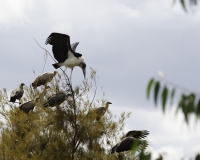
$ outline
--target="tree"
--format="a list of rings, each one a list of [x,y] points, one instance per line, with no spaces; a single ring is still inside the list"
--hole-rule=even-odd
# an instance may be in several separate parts
[[[91,69],[90,80],[84,80],[83,83],[77,86],[73,87],[69,80],[67,75],[63,72],[57,74],[52,81],[48,83],[48,86],[42,86],[34,89],[30,86],[25,88],[25,94],[21,99],[23,103],[32,100],[32,105],[35,104],[34,111],[23,112],[25,110],[20,110],[19,105],[8,103],[9,97],[5,88],[0,93],[0,114],[2,118],[1,121],[0,144],[0,159],[5,160],[38,159],[46,159],[50,160],[59,159],[72,159],[70,160],[79,159],[107,159],[111,160],[120,158],[117,154],[113,155],[110,154],[111,147],[115,145],[123,131],[124,124],[124,120],[130,116],[130,113],[122,113],[118,122],[114,121],[114,117],[108,109],[98,122],[96,119],[96,114],[88,114],[90,110],[94,110],[98,106],[103,106],[106,102],[103,93],[103,98],[99,100],[94,100],[97,93],[97,78],[95,70]],[[48,100],[48,97],[56,93],[63,93],[71,95],[63,103],[54,107],[44,107],[44,103]],[[127,154],[121,154],[120,157],[125,157]],[[91,99],[91,93],[94,93]]]

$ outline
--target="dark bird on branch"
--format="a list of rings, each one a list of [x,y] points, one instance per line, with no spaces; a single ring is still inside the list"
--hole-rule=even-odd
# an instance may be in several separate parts
[[[65,101],[67,99],[68,99],[69,96],[71,96],[71,94],[60,93],[56,93],[58,94],[55,94],[48,98],[47,102],[42,105],[45,107],[49,107],[50,106],[51,107],[59,105]]]
[[[53,71],[55,72],[48,72],[41,75],[37,77],[33,83],[32,82],[32,86],[34,89],[38,87],[39,86],[43,85],[46,86],[46,84],[52,80],[55,75],[56,75],[57,71]]]
[[[24,103],[19,106],[19,109],[28,114],[32,109],[32,112],[34,108],[39,99],[40,98],[36,98],[35,102],[34,100],[30,101]]]
[[[115,145],[112,149],[111,153],[118,152],[122,152],[126,151],[131,150],[133,146],[134,146],[138,147],[138,151],[143,151],[148,146],[148,142],[146,140],[142,140],[140,139],[146,138],[147,135],[149,135],[149,131],[145,130],[138,131],[134,130],[132,131],[130,131],[126,133],[123,137],[121,142]]]
[[[23,86],[26,84],[22,83],[19,85],[19,88],[15,89],[11,92],[10,99],[9,103],[10,102],[16,103],[15,102],[17,98],[19,100],[19,104],[20,104],[20,100],[24,93]]]
[[[62,66],[64,66],[67,68],[71,68],[70,81],[71,79],[71,77],[73,69],[75,66],[79,66],[82,70],[85,78],[86,72],[86,63],[84,62],[84,58],[82,55],[82,54],[75,52],[75,50],[78,44],[78,42],[71,45],[70,44],[70,38],[68,35],[59,33],[51,33],[49,37],[47,39],[45,43],[45,44],[49,44],[53,46],[52,49],[54,57],[58,62],[58,63],[53,64],[54,68],[56,68],[56,69]]]

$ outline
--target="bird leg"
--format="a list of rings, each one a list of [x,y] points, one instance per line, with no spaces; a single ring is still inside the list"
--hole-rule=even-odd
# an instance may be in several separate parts
[[[71,79],[73,68],[71,68],[70,81],[72,83]]]

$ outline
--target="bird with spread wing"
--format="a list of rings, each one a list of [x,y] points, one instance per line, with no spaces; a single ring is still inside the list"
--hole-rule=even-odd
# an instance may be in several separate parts
[[[82,55],[82,54],[75,52],[76,47],[78,44],[79,43],[75,43],[71,45],[70,44],[70,38],[68,35],[59,33],[51,33],[49,37],[47,39],[45,43],[45,44],[49,44],[52,45],[52,49],[54,57],[58,62],[58,63],[53,64],[54,68],[56,68],[56,69],[62,66],[64,66],[67,68],[71,68],[70,81],[71,79],[71,77],[73,69],[75,66],[79,66],[82,70],[85,78],[86,72],[86,63],[84,62],[84,58]]]
[[[135,146],[138,146],[138,151],[142,151],[147,148],[148,144],[149,143],[145,140],[142,140],[144,137],[145,139],[148,134],[149,136],[149,131],[145,130],[138,131],[134,130],[132,131],[130,131],[123,136],[121,142],[117,143],[113,148],[112,146],[111,154],[115,152],[119,152],[118,153],[131,150],[135,144]]]

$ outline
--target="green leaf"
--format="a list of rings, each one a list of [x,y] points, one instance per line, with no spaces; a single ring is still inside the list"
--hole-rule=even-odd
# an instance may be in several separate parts
[[[160,82],[158,80],[155,85],[154,92],[154,97],[155,105],[157,105],[157,100],[160,87]]]
[[[165,112],[165,108],[168,95],[168,90],[166,86],[165,86],[162,93],[162,104],[163,112]]]
[[[173,88],[171,94],[170,98],[171,100],[170,104],[173,105],[173,101],[175,93],[175,88]]]
[[[200,160],[200,154],[198,154],[195,159],[196,160]]]
[[[149,100],[151,88],[154,82],[154,79],[153,78],[151,79],[150,80],[147,87],[147,97]]]
[[[185,0],[180,0],[180,2],[184,10],[187,11],[185,3]]]
[[[200,100],[199,98],[196,109],[196,113],[199,117],[200,115]]]
[[[139,156],[139,160],[151,160],[151,154],[149,153],[150,154],[145,154],[142,152]]]

